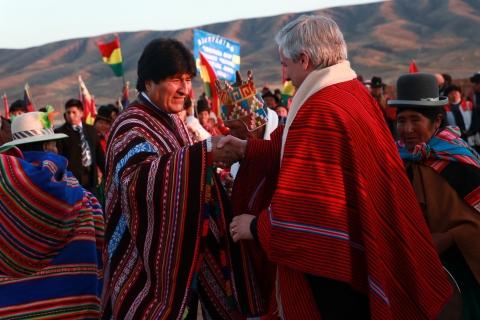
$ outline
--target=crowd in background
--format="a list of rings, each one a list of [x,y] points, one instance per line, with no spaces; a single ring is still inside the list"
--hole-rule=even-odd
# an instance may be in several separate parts
[[[21,307],[35,301],[62,301],[58,314],[80,312],[77,318],[97,318],[100,313],[99,296],[103,289],[103,317],[164,314],[193,319],[200,300],[204,317],[246,319],[226,307],[234,297],[247,305],[244,313],[277,319],[280,315],[318,314],[332,320],[345,309],[353,310],[362,319],[394,312],[409,314],[440,314],[438,309],[451,295],[451,288],[436,265],[439,256],[444,266],[462,272],[454,275],[462,291],[465,311],[480,315],[478,296],[465,294],[478,291],[479,252],[470,252],[465,235],[479,235],[463,224],[477,225],[480,197],[476,178],[480,169],[480,132],[480,71],[469,78],[472,87],[466,89],[448,74],[414,74],[399,77],[396,95],[387,93],[387,85],[376,75],[369,82],[354,73],[344,55],[324,68],[338,68],[327,76],[311,66],[313,57],[306,54],[297,61],[280,51],[283,66],[304,62],[305,71],[289,70],[295,76],[302,72],[303,79],[288,79],[283,89],[265,87],[258,89],[268,121],[253,130],[247,124],[223,122],[220,114],[212,111],[212,101],[203,93],[195,100],[188,91],[196,69],[190,52],[176,40],[154,40],[146,47],[139,62],[138,98],[122,110],[112,104],[99,106],[93,125],[86,124],[82,100],[68,99],[62,109],[65,123],[53,129],[54,110],[48,107],[29,113],[23,99],[10,104],[11,119],[1,118],[0,147],[3,172],[0,180],[2,224],[11,231],[1,234],[7,245],[0,249],[0,292],[11,291],[13,297],[0,303],[0,317],[26,313]],[[432,303],[422,310],[422,295],[407,298],[390,272],[416,282],[423,273],[433,277],[438,285],[414,284],[429,293]],[[24,277],[25,286],[69,289],[68,284],[89,283],[68,297],[47,290],[15,300],[22,288],[17,279]],[[316,254],[332,245],[346,261],[323,264]],[[405,270],[396,269],[399,263],[381,261],[371,251],[389,252],[393,261],[406,252]],[[258,284],[270,295],[261,305],[248,300]],[[268,273],[250,288],[247,279],[256,268]],[[420,205],[413,208],[411,222],[401,215],[409,210],[407,200],[417,199]],[[342,221],[320,220],[319,207],[326,216],[340,213]],[[174,59],[177,74],[160,64],[168,64],[168,59]],[[430,190],[438,187],[449,200],[441,205],[442,196]],[[411,306],[403,311],[392,306],[399,301]],[[272,287],[284,285],[280,300]],[[234,242],[256,239],[247,245],[235,247]],[[371,167],[375,174],[371,183],[365,178]],[[181,95],[181,103],[172,103],[169,96]],[[410,273],[418,258],[419,264],[416,276]],[[398,225],[386,223],[386,212]],[[424,132],[421,140],[408,131]],[[305,92],[305,83],[319,91]],[[413,236],[400,244],[403,233]],[[353,209],[363,214],[361,219],[352,215]],[[225,168],[210,172],[212,164]],[[49,303],[37,307],[47,313]],[[419,91],[429,92],[428,98],[420,97]],[[331,228],[352,226],[352,231]],[[348,240],[338,245],[332,238]],[[339,276],[328,273],[337,267]],[[354,113],[359,123],[348,119]],[[377,239],[390,239],[381,245]],[[415,238],[420,248],[412,247]],[[391,200],[385,195],[396,192]],[[23,181],[32,176],[30,185]],[[16,213],[22,218],[14,223]],[[467,171],[468,183],[462,180]]]

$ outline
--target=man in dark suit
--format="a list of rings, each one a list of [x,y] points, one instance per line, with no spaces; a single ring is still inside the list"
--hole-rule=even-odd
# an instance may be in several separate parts
[[[76,99],[69,99],[65,105],[65,117],[66,123],[59,128],[54,132],[68,134],[68,138],[63,140],[57,144],[58,149],[60,154],[64,156],[68,159],[68,167],[77,178],[82,186],[90,191],[94,191],[97,184],[97,173],[96,166],[100,167],[100,172],[104,173],[105,163],[105,156],[100,144],[99,138],[93,126],[87,124],[82,122],[83,112],[83,105],[81,101]]]

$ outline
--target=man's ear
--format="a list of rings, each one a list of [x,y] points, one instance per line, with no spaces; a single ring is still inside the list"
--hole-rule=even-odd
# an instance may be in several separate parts
[[[145,83],[145,87],[147,92],[150,91],[152,84],[152,80],[146,80]]]
[[[307,54],[303,52],[300,55],[299,61],[302,66],[302,68],[305,70],[309,70],[307,69],[311,68],[311,60]]]

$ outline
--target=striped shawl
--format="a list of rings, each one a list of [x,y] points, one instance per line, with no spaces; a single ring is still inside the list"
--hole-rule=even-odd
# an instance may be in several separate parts
[[[18,156],[0,155],[0,319],[94,319],[100,317],[100,298],[102,282],[101,252],[103,244],[103,233],[104,229],[102,212],[97,200],[81,187],[71,173],[66,171],[67,160],[55,154],[42,152],[26,152],[23,159],[17,148]]]

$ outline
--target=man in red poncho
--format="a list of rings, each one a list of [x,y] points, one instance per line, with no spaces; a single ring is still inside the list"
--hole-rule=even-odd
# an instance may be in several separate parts
[[[250,187],[249,181],[261,181],[263,176],[274,191],[264,210],[236,216],[229,227],[234,241],[256,239],[271,261],[277,264],[276,297],[280,317],[286,319],[434,319],[439,316],[451,294],[451,287],[433,246],[432,240],[394,144],[379,108],[369,93],[358,80],[347,59],[347,51],[343,36],[335,22],[328,18],[316,16],[302,16],[284,26],[276,37],[282,65],[298,90],[293,100],[285,128],[273,132],[271,141],[253,140],[245,141],[232,137],[223,138],[218,147],[237,148],[244,156],[237,178]],[[258,194],[256,198],[269,197],[271,189],[262,194]],[[244,192],[252,192],[247,186]]]

